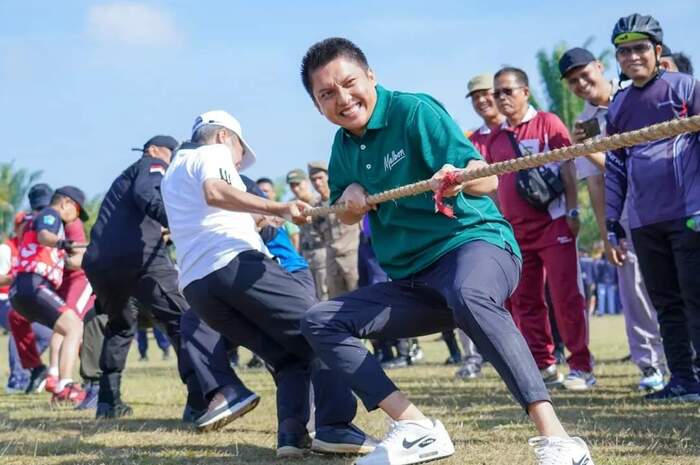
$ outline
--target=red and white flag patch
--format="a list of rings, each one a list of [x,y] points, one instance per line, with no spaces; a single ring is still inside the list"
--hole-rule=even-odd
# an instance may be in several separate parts
[[[165,175],[165,169],[162,165],[158,164],[152,164],[149,169],[149,174],[157,173],[161,175]]]

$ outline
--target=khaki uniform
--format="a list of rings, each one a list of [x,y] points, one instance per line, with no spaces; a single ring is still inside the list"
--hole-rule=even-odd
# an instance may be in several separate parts
[[[342,223],[335,214],[331,214],[324,218],[321,224],[322,228],[324,241],[326,245],[326,267],[328,294],[330,298],[349,292],[357,288],[358,282],[358,253],[360,229],[360,224],[348,225]],[[323,206],[328,206],[328,202],[323,202]]]
[[[324,238],[323,229],[323,224],[326,220],[325,218],[317,217],[311,223],[300,226],[300,248],[303,256],[307,261],[316,286],[317,296],[319,300],[327,300],[329,296],[327,282],[327,252],[326,247],[327,243]],[[322,205],[320,199],[311,203],[313,207]]]

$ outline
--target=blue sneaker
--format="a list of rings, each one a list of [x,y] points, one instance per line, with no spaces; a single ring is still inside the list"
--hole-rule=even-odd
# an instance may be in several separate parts
[[[252,410],[258,405],[260,398],[257,394],[247,391],[241,394],[230,385],[222,387],[218,390],[210,402],[206,412],[198,418],[194,422],[197,429],[204,432],[218,430],[222,428],[232,421],[244,415]]]
[[[660,391],[645,395],[644,398],[649,401],[658,402],[670,401],[689,402],[700,402],[700,383],[694,381],[678,379],[678,378],[672,376],[668,384]]]
[[[300,458],[311,449],[311,445],[312,441],[307,431],[304,430],[299,432],[278,432],[277,439],[278,437],[276,456],[279,458]]]
[[[5,390],[6,394],[16,394],[25,393],[29,382],[29,377],[11,376],[8,380]]]
[[[99,382],[93,382],[86,385],[85,390],[85,397],[81,403],[75,407],[75,410],[87,410],[96,409],[97,407],[99,392]]]
[[[638,389],[641,391],[645,391],[656,392],[661,391],[664,387],[664,379],[663,375],[660,371],[653,367],[645,367],[642,372],[642,376],[639,383]]]
[[[372,452],[378,443],[375,439],[368,436],[353,424],[334,425],[317,427],[316,432],[311,447],[312,451],[320,453],[333,454],[366,454]]]

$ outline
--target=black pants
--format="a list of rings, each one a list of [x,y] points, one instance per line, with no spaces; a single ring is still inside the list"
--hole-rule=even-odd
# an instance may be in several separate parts
[[[309,383],[313,371],[317,426],[351,422],[356,412],[356,402],[348,386],[318,360],[300,331],[300,323],[308,308],[317,301],[308,285],[284,270],[275,262],[256,251],[248,251],[238,255],[225,267],[187,285],[183,292],[193,308],[209,326],[226,337],[231,344],[244,346],[259,356],[271,367],[277,387],[277,412],[279,424],[290,421],[304,426],[309,420]]]
[[[700,355],[700,233],[693,231],[687,227],[683,219],[658,223],[631,230],[632,238],[648,293],[658,313],[658,319],[665,352],[671,374],[681,379],[697,382],[693,367],[693,350]]]
[[[100,310],[109,317],[105,328],[104,341],[100,359],[101,376],[99,402],[113,403],[119,400],[120,392],[120,377],[125,365],[127,355],[136,330],[136,313],[128,301],[133,297],[150,309],[153,316],[163,326],[176,354],[180,354],[180,318],[189,306],[178,290],[178,278],[176,268],[138,271],[127,271],[116,267],[108,270],[94,270],[90,268],[85,270],[89,280],[95,292]]]
[[[104,334],[108,319],[107,315],[97,313],[96,309],[92,308],[86,313],[83,321],[84,323],[83,340],[80,352],[80,373],[82,378],[87,382],[97,382],[101,379],[100,360],[101,354],[104,343]]]

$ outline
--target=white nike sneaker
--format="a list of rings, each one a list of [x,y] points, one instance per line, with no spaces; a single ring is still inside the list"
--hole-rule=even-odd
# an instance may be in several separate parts
[[[442,423],[438,420],[424,419],[426,420],[406,420],[394,422],[393,427],[371,453],[356,460],[355,465],[407,465],[440,459],[454,454],[455,449],[451,440]]]
[[[533,437],[528,442],[533,449],[537,459],[537,465],[594,465],[591,455],[587,446],[581,438],[575,437],[571,438],[549,437]]]

